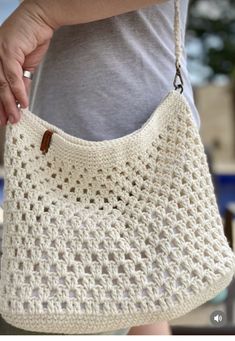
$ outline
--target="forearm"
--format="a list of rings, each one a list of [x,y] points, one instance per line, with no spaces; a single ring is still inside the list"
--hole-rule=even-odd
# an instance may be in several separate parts
[[[140,8],[155,4],[164,2],[164,0],[55,0],[25,0],[24,3],[32,7],[34,11],[38,11],[38,14],[53,27],[57,28],[64,25],[69,25],[86,23],[106,18],[136,10]]]

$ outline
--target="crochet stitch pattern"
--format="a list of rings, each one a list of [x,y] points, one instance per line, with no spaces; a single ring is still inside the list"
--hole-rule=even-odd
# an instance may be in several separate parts
[[[184,96],[173,90],[164,99],[141,128],[128,135],[112,140],[88,141],[73,136],[33,114],[27,109],[21,109],[22,118],[16,125],[7,124],[4,157],[5,176],[4,195],[4,222],[1,267],[2,271],[0,285],[0,312],[7,322],[17,327],[33,331],[70,334],[92,333],[176,318],[190,311],[213,297],[231,282],[235,269],[235,257],[225,237],[205,152],[188,104]],[[50,148],[44,156],[40,150],[41,139],[46,129],[53,129]]]

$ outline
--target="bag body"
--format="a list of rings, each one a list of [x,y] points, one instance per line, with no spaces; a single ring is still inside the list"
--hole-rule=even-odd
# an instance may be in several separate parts
[[[22,109],[22,118],[16,125],[7,124],[4,157],[5,178],[4,197],[3,253],[1,262],[0,309],[2,316],[8,323],[23,329],[40,332],[70,334],[94,333],[177,318],[212,298],[229,284],[235,273],[235,257],[225,237],[204,148],[185,96],[173,89],[163,100],[142,127],[132,133],[113,140],[89,141],[72,136],[37,116],[27,109]],[[42,153],[40,147],[44,134],[48,129],[53,131],[47,153]]]

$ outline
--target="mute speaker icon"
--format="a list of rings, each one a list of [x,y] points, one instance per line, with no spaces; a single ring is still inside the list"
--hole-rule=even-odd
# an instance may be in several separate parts
[[[215,326],[220,326],[224,325],[225,321],[225,313],[222,311],[214,311],[210,316],[211,323]]]

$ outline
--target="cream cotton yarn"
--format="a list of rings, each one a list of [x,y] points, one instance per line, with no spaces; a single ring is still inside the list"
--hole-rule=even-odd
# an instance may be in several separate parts
[[[16,327],[37,332],[71,334],[95,333],[176,318],[190,311],[213,297],[230,283],[235,273],[235,256],[226,239],[202,142],[185,97],[176,90],[171,90],[142,127],[132,133],[113,140],[89,141],[72,136],[37,116],[27,109],[21,109],[22,119],[16,124],[7,124],[4,154],[5,181],[4,190],[4,212],[0,291],[0,312],[5,320]],[[43,154],[40,148],[43,135],[48,128],[53,131],[47,153]]]
[[[92,333],[176,318],[210,299],[229,284],[234,273],[235,264],[234,255],[225,238],[205,154],[188,105],[182,95],[173,89],[142,127],[133,133],[117,139],[100,141],[86,141],[72,136],[42,120],[26,109],[22,109],[22,117],[18,124],[7,126],[5,150],[5,187],[2,270],[0,304],[2,316],[6,321],[18,327],[34,331],[56,333]],[[54,132],[48,153],[43,155],[39,148],[43,132],[52,127]]]

